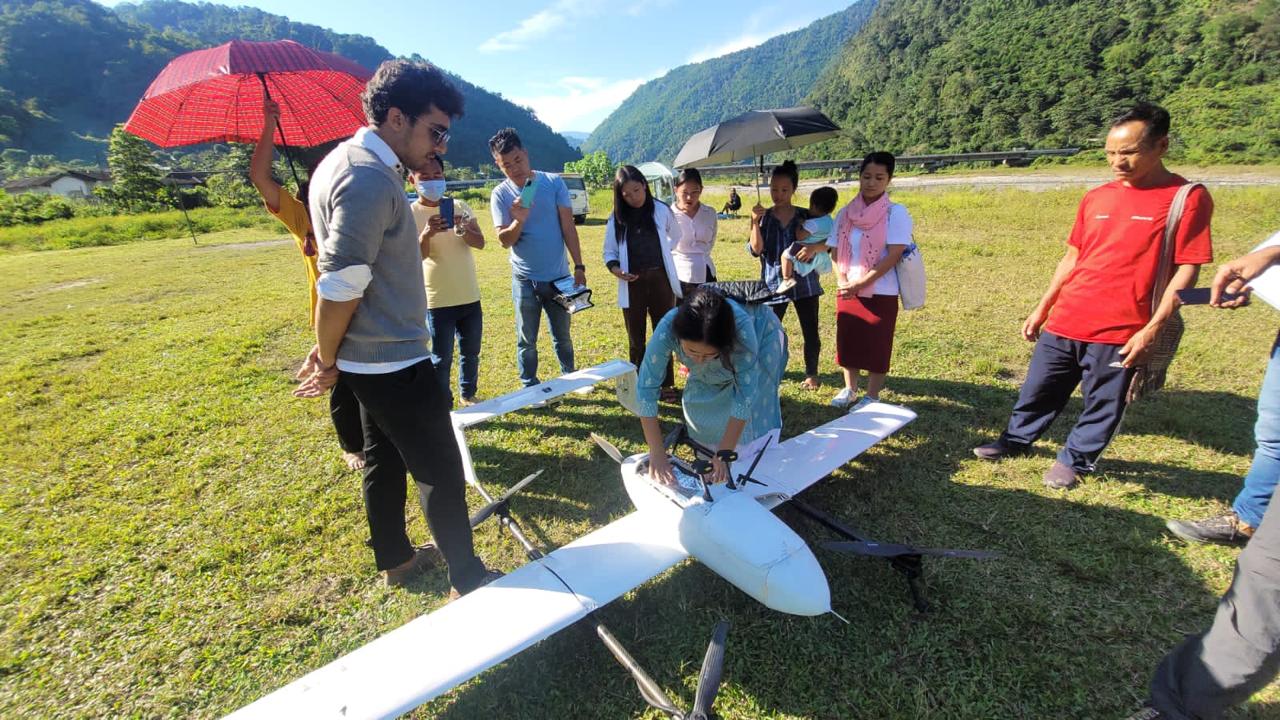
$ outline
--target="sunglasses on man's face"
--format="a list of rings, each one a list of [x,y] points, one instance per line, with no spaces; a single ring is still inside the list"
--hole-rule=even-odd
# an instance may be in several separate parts
[[[451,137],[450,129],[432,124],[429,128],[435,143],[438,145],[442,145],[447,144]]]

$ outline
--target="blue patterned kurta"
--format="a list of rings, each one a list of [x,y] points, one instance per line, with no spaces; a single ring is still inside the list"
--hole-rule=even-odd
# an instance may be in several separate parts
[[[692,438],[714,448],[721,440],[731,417],[747,421],[739,443],[746,443],[782,425],[779,397],[779,387],[788,357],[785,336],[780,322],[770,307],[762,305],[744,305],[732,300],[726,300],[733,311],[736,328],[734,346],[730,356],[734,370],[726,369],[719,359],[699,363],[688,357],[671,329],[678,308],[671,311],[661,320],[648,343],[639,374],[637,393],[641,417],[657,417],[658,399],[669,356],[673,354],[690,369],[682,401],[686,425]]]

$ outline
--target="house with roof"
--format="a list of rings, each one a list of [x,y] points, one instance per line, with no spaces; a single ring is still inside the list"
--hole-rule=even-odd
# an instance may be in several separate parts
[[[57,195],[69,198],[86,198],[92,196],[94,188],[110,182],[110,174],[104,171],[88,170],[63,170],[50,174],[21,178],[0,185],[3,190],[11,194],[30,193],[49,195]]]

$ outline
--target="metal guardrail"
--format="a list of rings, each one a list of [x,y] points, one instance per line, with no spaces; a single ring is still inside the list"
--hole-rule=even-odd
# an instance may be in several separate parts
[[[1015,166],[1024,166],[1039,157],[1067,157],[1077,154],[1082,148],[1057,148],[1049,149],[949,154],[904,155],[896,157],[897,167],[920,165],[930,172],[945,166],[968,162],[995,162]],[[811,170],[846,170],[851,174],[856,173],[857,166],[861,163],[861,158],[839,160],[798,162],[797,167],[800,171]],[[758,164],[745,164],[710,166],[699,168],[701,175],[755,174]]]
[[[486,185],[501,182],[501,178],[493,178],[489,179],[469,180],[447,180],[446,185],[447,189],[464,189],[482,187]]]

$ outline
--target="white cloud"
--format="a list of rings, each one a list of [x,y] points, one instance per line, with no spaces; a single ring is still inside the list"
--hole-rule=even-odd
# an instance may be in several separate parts
[[[612,80],[596,77],[564,77],[541,94],[510,98],[515,103],[533,108],[539,119],[557,131],[593,129],[596,124],[634,92],[640,85],[662,74],[664,70],[650,77]]]
[[[525,18],[512,30],[501,32],[485,40],[478,48],[482,52],[490,53],[519,50],[569,24],[608,12],[622,12],[631,17],[639,17],[655,10],[666,10],[675,0],[632,0],[622,9],[594,0],[555,0],[551,5]]]
[[[549,6],[522,20],[515,29],[499,33],[485,40],[478,48],[481,52],[489,53],[516,50],[527,47],[530,43],[546,36],[565,25],[571,20],[576,20],[594,13],[600,9],[597,4],[588,0],[557,0]]]

